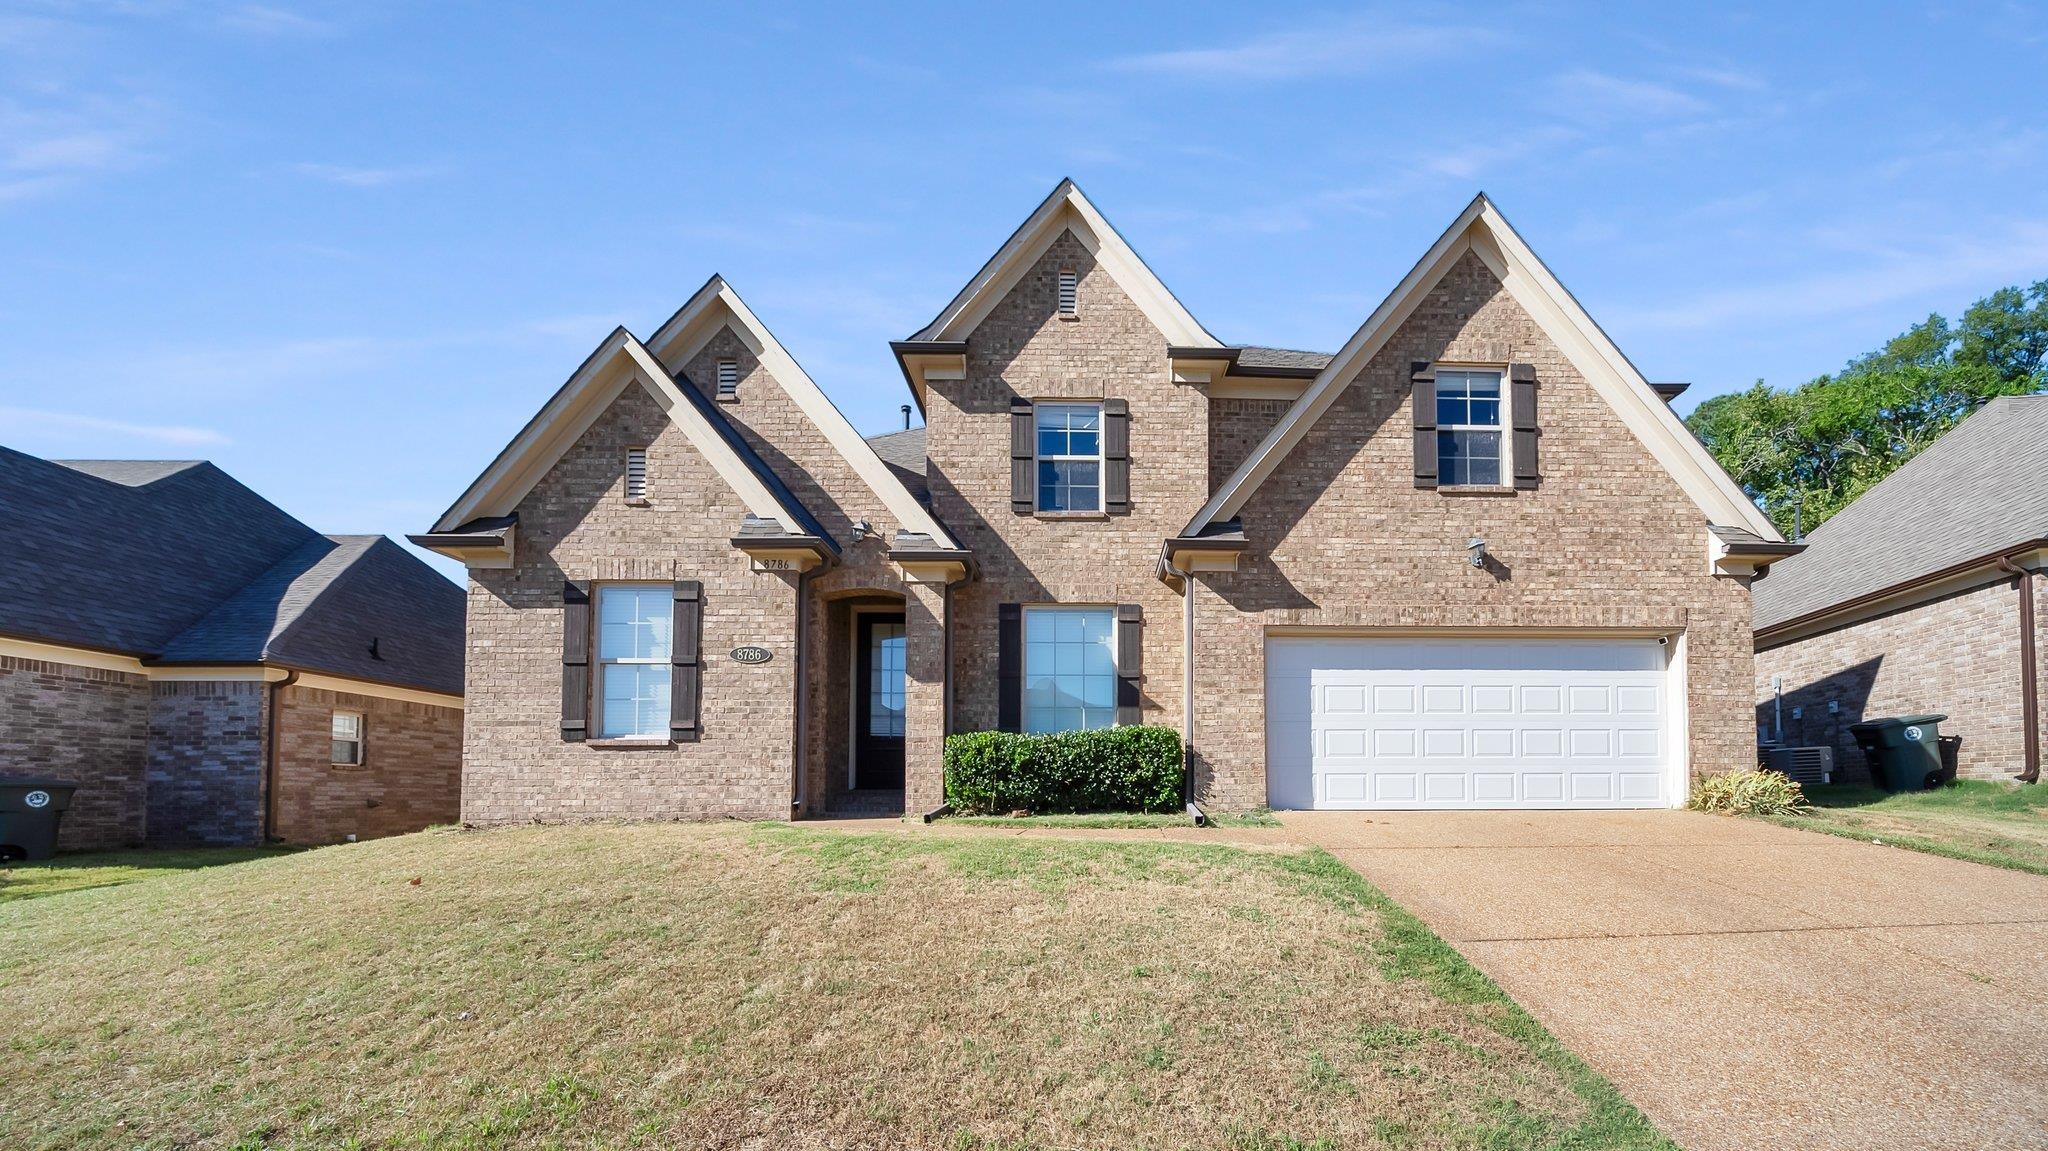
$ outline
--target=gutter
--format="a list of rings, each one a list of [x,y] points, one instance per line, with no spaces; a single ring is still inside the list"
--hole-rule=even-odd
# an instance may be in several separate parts
[[[260,843],[273,842],[276,824],[277,794],[279,704],[282,690],[296,682],[300,674],[297,669],[287,670],[283,678],[269,685],[268,698],[263,789],[263,813]]]
[[[1754,643],[1759,650],[1783,632],[1813,623],[1897,596],[1919,585],[1933,583],[1966,574],[1981,567],[1993,566],[2012,556],[2048,548],[2048,537],[2040,537],[2005,547],[1941,569],[1876,589],[1758,629],[1754,632]]]
[[[2015,564],[2007,557],[2000,557],[1996,562],[1999,570],[2015,576],[2019,598],[2020,653],[2024,767],[2016,778],[2021,782],[2034,783],[2040,779],[2040,744],[2036,648],[2034,571]]]

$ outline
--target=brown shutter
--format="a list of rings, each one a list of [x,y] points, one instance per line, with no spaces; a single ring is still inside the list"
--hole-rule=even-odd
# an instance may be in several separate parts
[[[1117,723],[1121,725],[1136,725],[1142,722],[1140,687],[1142,680],[1142,607],[1135,604],[1121,604],[1116,609],[1117,631],[1116,665],[1118,678],[1117,701]]]
[[[1129,510],[1129,412],[1127,400],[1109,399],[1102,404],[1104,470],[1102,491],[1105,511],[1111,514],[1127,514]]]
[[[1433,365],[1428,362],[1413,362],[1411,368],[1413,422],[1414,486],[1420,489],[1435,489],[1438,485],[1438,451],[1436,409],[1436,381]]]
[[[1035,511],[1035,426],[1033,404],[1027,400],[1013,398],[1010,415],[1011,427],[1012,495],[1013,513],[1030,514]]]
[[[590,668],[591,621],[589,587],[587,583],[565,582],[562,589],[563,620],[561,694],[562,698],[560,729],[563,741],[583,741],[588,736],[588,712],[591,693]]]
[[[672,669],[670,738],[676,742],[695,742],[700,736],[702,602],[701,582],[693,580],[675,580],[672,622]]]
[[[1536,489],[1539,485],[1537,400],[1538,386],[1533,364],[1517,363],[1510,366],[1511,385],[1510,404],[1512,413],[1514,486],[1519,489]]]
[[[1023,647],[1021,605],[1014,603],[999,604],[998,617],[999,731],[1021,732]]]

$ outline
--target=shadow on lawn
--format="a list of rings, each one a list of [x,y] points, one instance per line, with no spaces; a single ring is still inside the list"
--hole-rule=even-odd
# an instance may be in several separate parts
[[[51,860],[0,865],[0,904],[53,895],[122,885],[172,873],[288,855],[300,849],[271,847],[226,847],[222,848],[145,849],[65,854]]]

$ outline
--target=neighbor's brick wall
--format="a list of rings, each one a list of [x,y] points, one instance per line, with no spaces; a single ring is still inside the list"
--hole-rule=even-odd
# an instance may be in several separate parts
[[[139,845],[145,836],[147,734],[149,725],[149,682],[141,675],[0,655],[0,775],[29,776],[75,782],[81,785],[59,826],[59,848],[65,850],[94,850]]]
[[[255,844],[261,836],[261,797],[267,685],[257,681],[156,681],[149,685],[147,839],[152,844]]]
[[[1242,517],[1254,548],[1238,573],[1201,577],[1209,589],[1198,601],[1198,717],[1212,717],[1197,734],[1197,786],[1203,798],[1225,809],[1265,803],[1264,638],[1267,627],[1290,625],[1453,627],[1682,627],[1687,631],[1691,766],[1697,774],[1747,766],[1754,758],[1750,605],[1746,580],[1714,577],[1706,571],[1706,518],[1475,255],[1468,254],[1451,269],[1245,506]],[[1452,495],[1413,488],[1410,365],[1413,360],[1535,364],[1540,384],[1541,488],[1509,495]],[[1501,570],[1477,570],[1465,563],[1466,540],[1483,537]]]
[[[277,723],[278,750],[274,837],[290,844],[340,843],[352,835],[361,840],[416,831],[430,825],[453,823],[459,818],[463,709],[293,686],[282,689]],[[339,709],[364,716],[365,756],[360,767],[334,766],[331,761],[332,715]]]
[[[1867,780],[1864,760],[1848,727],[1865,719],[1913,713],[1946,713],[1942,732],[1961,736],[1959,775],[1998,780],[2020,773],[2024,761],[2017,589],[2009,576],[1756,653],[1757,724],[1767,729],[1774,721],[1773,676],[1783,677],[1784,736],[1790,744],[1834,746],[1838,779]],[[1827,711],[1830,700],[1839,705],[1836,714]],[[2048,619],[2037,604],[2037,620]],[[2037,637],[2037,658],[2044,637]]]
[[[997,614],[1001,603],[1140,604],[1144,613],[1143,709],[1146,723],[1177,725],[1180,719],[1180,597],[1157,578],[1155,567],[1162,539],[1177,534],[1208,495],[1208,400],[1201,388],[1171,382],[1164,337],[1070,232],[1062,235],[969,336],[966,380],[932,384],[927,397],[929,479],[935,511],[979,560],[981,579],[957,588],[953,597],[956,731],[991,730],[998,722]],[[1047,520],[1011,512],[1009,407],[1013,395],[1036,400],[1121,398],[1130,404],[1130,514],[1087,520]],[[1063,266],[1078,271],[1079,319],[1056,318],[1056,276]]]
[[[793,573],[756,574],[729,542],[747,509],[641,387],[630,385],[521,502],[514,568],[470,571],[463,771],[463,818],[472,823],[713,817],[788,818],[792,793],[795,605]],[[704,585],[702,740],[695,743],[635,749],[604,748],[560,739],[561,591],[564,580],[670,580],[698,578]],[[628,507],[623,500],[625,450],[631,445],[647,447],[651,508]],[[743,665],[726,658],[740,644],[762,645],[773,654],[769,664]]]

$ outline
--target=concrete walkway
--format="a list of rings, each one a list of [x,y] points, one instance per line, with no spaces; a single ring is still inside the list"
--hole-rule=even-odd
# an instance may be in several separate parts
[[[1288,813],[1281,818],[1292,837],[1327,848],[1439,932],[1690,1151],[1751,1151],[1763,1148],[2048,1148],[2048,879],[1733,818],[1661,812]]]

